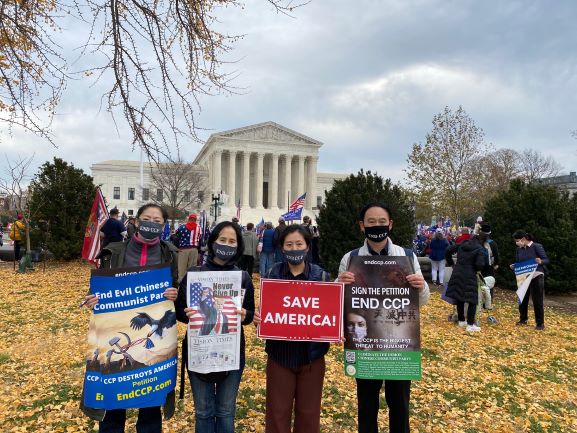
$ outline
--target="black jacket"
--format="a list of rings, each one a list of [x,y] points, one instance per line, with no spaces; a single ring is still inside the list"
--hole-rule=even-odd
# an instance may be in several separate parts
[[[445,252],[445,258],[448,266],[452,266],[453,262],[452,255],[457,251],[457,262],[454,267],[446,292],[446,296],[455,299],[456,301],[478,304],[478,287],[477,272],[480,272],[488,263],[486,252],[476,237],[474,237],[463,242],[459,245],[451,245]]]
[[[324,342],[308,342],[292,341],[266,340],[266,351],[269,357],[282,366],[286,368],[297,368],[310,363],[322,357],[328,352],[330,345]],[[294,276],[290,271],[287,263],[276,263],[269,272],[267,278],[273,279],[294,280],[319,281],[329,281],[330,275],[317,265],[313,264],[306,264],[304,272],[298,276]]]

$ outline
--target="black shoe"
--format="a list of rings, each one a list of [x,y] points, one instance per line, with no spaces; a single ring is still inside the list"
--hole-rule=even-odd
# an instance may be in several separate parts
[[[515,323],[517,324],[515,325],[520,326],[525,326],[527,325],[527,321],[521,321],[521,320]]]
[[[544,330],[545,328],[544,324],[540,324],[542,325],[537,325],[535,326],[535,330]]]

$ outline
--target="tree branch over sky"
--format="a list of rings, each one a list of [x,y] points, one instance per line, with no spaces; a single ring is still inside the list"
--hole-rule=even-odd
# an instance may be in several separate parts
[[[234,92],[233,80],[236,74],[224,72],[222,67],[229,61],[226,56],[241,35],[228,35],[217,30],[219,9],[235,7],[242,13],[243,2],[233,0],[75,0],[67,4],[56,0],[38,0],[34,1],[2,0],[0,10],[0,120],[14,126],[22,126],[50,140],[50,124],[67,78],[65,55],[53,38],[60,18],[72,14],[85,22],[90,28],[88,40],[82,45],[82,53],[92,61],[105,58],[98,64],[90,64],[83,72],[89,76],[94,74],[97,80],[105,83],[109,89],[103,97],[104,106],[116,120],[120,115],[126,121],[133,135],[132,147],[140,146],[151,160],[165,159],[176,153],[182,138],[198,140],[196,115],[200,110],[200,96]],[[296,8],[308,3],[289,0],[262,0],[271,4],[274,10],[288,15]]]

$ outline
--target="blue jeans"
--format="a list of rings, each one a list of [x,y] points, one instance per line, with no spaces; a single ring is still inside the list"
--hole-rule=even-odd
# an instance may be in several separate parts
[[[271,269],[275,262],[275,253],[273,252],[262,252],[260,255],[259,271],[261,278],[265,278],[268,273],[269,270]]]
[[[223,381],[217,384],[206,382],[198,378],[194,372],[188,371],[189,379],[191,384],[195,409],[195,433],[234,433],[234,424],[236,403],[236,399],[242,374],[244,368],[245,360],[241,358],[240,365],[240,369],[231,371]]]

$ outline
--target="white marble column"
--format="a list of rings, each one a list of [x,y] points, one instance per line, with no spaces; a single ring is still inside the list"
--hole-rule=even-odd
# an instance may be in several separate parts
[[[293,194],[295,198],[299,197],[301,195],[305,192],[305,170],[304,172],[305,157],[299,154],[298,159],[298,173],[297,177],[298,183],[298,191]]]
[[[318,157],[315,156],[307,158],[308,165],[307,182],[307,195],[305,207],[307,209],[312,209],[316,204],[316,197],[317,167]]]
[[[222,150],[215,150],[212,155],[213,159],[213,169],[214,173],[213,178],[213,189],[215,192],[219,192],[222,190],[221,177],[222,154]]]
[[[258,210],[263,209],[263,167],[264,153],[257,153],[256,180],[256,196],[255,194],[256,200],[255,206]]]
[[[273,152],[271,160],[272,167],[271,168],[269,180],[269,208],[274,210],[278,209],[278,190],[279,186],[278,181],[278,169],[279,155]]]
[[[247,209],[250,207],[250,159],[251,153],[247,151],[243,151],[243,166],[242,193],[241,204],[242,208]]]
[[[282,195],[283,202],[280,209],[285,209],[291,199],[291,195],[294,193],[291,191],[292,185],[291,187],[292,179],[291,175],[292,169],[292,155],[288,155],[284,154],[285,164],[285,189]]]
[[[229,161],[227,177],[228,181],[227,189],[227,193],[230,198],[232,202],[229,206],[236,205],[235,183],[236,179],[236,151],[229,151]]]

